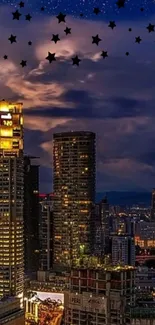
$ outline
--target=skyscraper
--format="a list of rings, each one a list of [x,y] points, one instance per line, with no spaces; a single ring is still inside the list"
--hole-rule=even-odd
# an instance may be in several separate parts
[[[23,294],[23,283],[24,261],[23,232],[23,189],[24,191],[23,164],[23,107],[22,103],[11,103],[4,101],[0,101],[0,295],[1,297],[14,295],[22,298]]]
[[[40,215],[41,213],[40,220],[40,248],[40,270],[44,271],[48,271],[52,268],[53,262],[53,194],[51,193],[49,194],[42,194],[39,196],[40,200]]]
[[[79,257],[85,254],[90,254],[90,222],[92,205],[95,200],[95,134],[91,132],[86,132],[70,132],[54,134],[53,170],[54,192],[54,249],[54,261],[55,265],[60,265],[69,266]]]
[[[24,233],[25,263],[25,269],[26,273],[38,271],[39,267],[39,252],[40,248],[39,243],[39,166],[32,163],[32,159],[35,159],[35,157],[24,156]]]

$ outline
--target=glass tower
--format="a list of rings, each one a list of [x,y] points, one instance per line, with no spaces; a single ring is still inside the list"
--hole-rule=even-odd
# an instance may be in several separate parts
[[[81,256],[89,254],[91,249],[90,232],[90,222],[92,205],[95,200],[95,134],[91,132],[83,132],[70,132],[54,134],[53,170],[54,194],[54,207],[53,230],[54,236],[53,240],[54,252],[54,264],[57,265],[71,266]]]
[[[3,100],[0,103],[0,297],[15,296],[22,298],[23,294],[24,255],[23,236],[23,191],[24,187],[23,180],[23,136],[23,107],[22,103],[10,103]]]

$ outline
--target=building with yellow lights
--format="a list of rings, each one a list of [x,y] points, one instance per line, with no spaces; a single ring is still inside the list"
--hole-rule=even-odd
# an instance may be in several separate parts
[[[53,167],[53,178],[54,200],[53,237],[53,253],[54,265],[60,265],[69,266],[80,256],[86,254],[90,254],[90,222],[92,206],[95,200],[95,134],[91,132],[86,132],[67,132],[54,134]]]
[[[0,103],[0,297],[12,296],[23,297],[23,274],[24,270],[23,268],[24,264],[23,243],[23,186],[24,188],[23,179],[23,107],[22,103],[10,103],[3,100]]]

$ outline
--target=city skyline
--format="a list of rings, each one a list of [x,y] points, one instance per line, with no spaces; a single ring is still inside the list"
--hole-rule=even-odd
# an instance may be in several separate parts
[[[3,35],[0,53],[1,76],[0,89],[1,96],[8,100],[22,101],[24,105],[25,131],[25,145],[26,153],[40,157],[41,171],[40,180],[41,184],[40,188],[41,192],[52,192],[52,169],[53,149],[52,138],[54,133],[59,132],[85,130],[96,132],[97,154],[97,191],[102,192],[113,190],[151,190],[154,186],[155,171],[154,166],[155,157],[154,152],[154,86],[154,33],[148,33],[147,26],[154,21],[153,1],[149,2],[150,7],[144,3],[144,12],[139,11],[142,6],[140,0],[136,4],[133,15],[133,5],[127,2],[128,9],[123,9],[117,14],[110,8],[104,20],[104,15],[96,15],[89,13],[88,17],[79,18],[79,12],[83,7],[76,8],[76,18],[72,16],[71,9],[66,12],[67,25],[72,28],[73,33],[66,38],[64,34],[65,24],[58,24],[55,17],[59,12],[60,8],[65,9],[61,2],[62,7],[58,6],[53,12],[46,9],[43,14],[39,13],[42,2],[36,3],[30,6],[31,1],[25,1],[24,14],[32,13],[32,22],[26,22],[12,21],[12,13],[18,8],[13,5],[8,5],[8,1],[0,1],[1,10],[0,17],[0,26]],[[43,59],[47,56],[48,50],[55,51],[62,61],[50,64]],[[73,56],[79,51],[79,57],[85,57],[78,67],[73,67],[68,57]],[[98,33],[103,42],[97,46],[91,43],[91,37]],[[52,33],[60,33],[61,41],[54,45],[51,41]],[[9,45],[8,38],[12,33],[18,36],[16,44]],[[98,53],[105,49],[110,56],[104,60],[98,58]],[[116,27],[113,31],[108,26],[110,20],[116,20]],[[23,59],[28,60],[28,66],[22,69],[19,63]],[[135,44],[135,36],[141,36],[142,40],[141,44]],[[8,54],[8,61],[3,59],[3,54]],[[26,44],[32,39],[32,47]],[[97,4],[92,3],[92,11]],[[129,56],[124,55],[126,51],[130,52]],[[127,31],[131,26],[132,32]]]

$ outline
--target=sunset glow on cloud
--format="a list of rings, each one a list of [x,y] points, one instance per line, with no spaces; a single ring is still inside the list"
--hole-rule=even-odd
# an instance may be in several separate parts
[[[59,24],[54,16],[41,19],[34,17],[31,26],[23,22],[18,29],[18,23],[4,18],[4,13],[8,18],[11,8],[6,6],[1,8],[0,19],[0,29],[3,35],[0,50],[0,88],[1,98],[12,100],[22,101],[24,105],[25,119],[25,138],[26,152],[33,155],[35,146],[35,154],[39,156],[45,177],[45,181],[41,185],[43,190],[50,191],[50,184],[46,181],[49,170],[52,165],[52,137],[54,132],[76,130],[89,130],[97,133],[97,168],[98,190],[149,189],[154,186],[155,170],[155,155],[154,151],[155,99],[155,46],[153,42],[154,35],[148,35],[145,27],[149,21],[145,18],[139,23],[128,21],[117,22],[118,27],[113,31],[108,28],[107,22],[74,18],[68,15],[67,25]],[[57,61],[49,63],[45,58],[49,51],[56,54]],[[73,67],[71,58],[77,54],[81,59],[80,67]],[[91,36],[98,34],[102,40],[98,47],[92,43]],[[18,43],[9,45],[8,38],[11,33],[18,36]],[[61,40],[57,44],[51,42],[52,34],[59,34]],[[64,30],[66,25],[72,28],[72,35],[65,36]],[[135,37],[140,34],[144,41],[139,45],[135,44]],[[108,51],[108,57],[104,60],[100,55],[103,50]],[[27,59],[27,67],[22,69],[19,62]],[[124,56],[127,50],[132,54],[128,57]],[[4,54],[8,54],[8,60],[3,60]],[[131,25],[134,33],[127,32]],[[28,40],[32,40],[32,46],[27,45]]]

